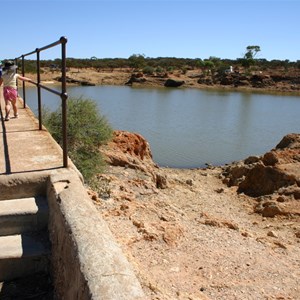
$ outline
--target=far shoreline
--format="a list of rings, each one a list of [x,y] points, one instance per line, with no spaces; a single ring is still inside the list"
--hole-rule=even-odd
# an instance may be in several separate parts
[[[262,94],[300,96],[300,87],[298,83],[299,78],[297,77],[293,78],[292,82],[283,80],[284,81],[276,82],[268,86],[254,87],[249,84],[245,85],[240,85],[236,87],[231,84],[224,85],[222,84],[212,83],[208,84],[198,83],[199,75],[197,69],[183,74],[176,72],[170,74],[166,77],[159,77],[142,74],[143,82],[134,82],[128,87],[139,88],[156,88],[179,89],[190,88],[211,91],[238,92]],[[92,68],[77,70],[79,69],[70,68],[67,72],[67,86],[127,86],[126,84],[132,75],[132,71],[128,70],[96,70]],[[61,74],[59,71],[53,71],[45,70],[41,75],[41,80],[44,84],[51,85],[60,85],[59,81]],[[175,81],[184,81],[183,85],[179,87],[165,87],[164,84],[167,79],[171,79]],[[24,74],[34,81],[36,81],[36,74]],[[263,75],[266,77],[269,75]]]

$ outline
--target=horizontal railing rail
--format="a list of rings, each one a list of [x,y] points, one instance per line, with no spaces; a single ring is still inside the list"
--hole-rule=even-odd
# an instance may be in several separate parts
[[[62,37],[57,41],[55,42],[40,48],[37,48],[33,51],[16,58],[16,63],[20,59],[22,59],[22,75],[25,76],[25,57],[30,56],[36,54],[37,81],[29,81],[37,87],[38,105],[39,130],[42,130],[42,104],[41,89],[44,89],[60,97],[62,101],[61,103],[62,107],[62,135],[63,139],[62,143],[63,153],[63,166],[68,168],[68,160],[67,137],[67,100],[68,96],[66,88],[66,48],[67,38]],[[61,45],[61,90],[60,92],[51,88],[41,84],[41,77],[40,56],[40,52],[59,45]],[[26,96],[25,81],[23,81],[23,93],[24,109],[26,106]]]

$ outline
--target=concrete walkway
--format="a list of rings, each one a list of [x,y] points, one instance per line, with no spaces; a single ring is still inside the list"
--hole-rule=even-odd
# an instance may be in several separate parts
[[[39,130],[38,122],[29,108],[23,108],[23,103],[21,99],[18,102],[19,114],[19,118],[14,118],[12,109],[11,111],[11,119],[8,121],[4,121],[5,115],[5,105],[3,96],[2,86],[0,89],[0,106],[1,110],[0,119],[1,125],[0,132],[1,136],[0,149],[0,174],[12,174],[28,172],[32,172],[62,168],[63,164],[63,157],[61,148],[54,142],[50,134],[45,130]]]

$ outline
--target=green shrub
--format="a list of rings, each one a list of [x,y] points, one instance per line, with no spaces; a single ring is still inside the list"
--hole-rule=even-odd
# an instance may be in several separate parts
[[[96,103],[92,99],[72,98],[67,99],[67,136],[68,154],[73,162],[82,174],[88,183],[97,173],[103,172],[104,161],[99,150],[99,146],[109,140],[112,136],[112,129],[105,117],[99,113]],[[43,116],[44,124],[57,142],[61,145],[63,140],[61,127],[62,121],[62,117],[61,108],[53,112],[43,108]]]
[[[153,75],[154,72],[154,68],[150,66],[147,66],[143,68],[143,73],[149,75]]]
[[[167,66],[167,71],[172,74],[174,72],[175,68],[173,66],[169,66],[168,68]]]

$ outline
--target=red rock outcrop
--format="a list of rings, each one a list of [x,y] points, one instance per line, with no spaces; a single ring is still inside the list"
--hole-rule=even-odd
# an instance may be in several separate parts
[[[140,134],[117,130],[114,133],[113,139],[106,145],[101,147],[100,150],[109,165],[123,167],[142,171],[142,172],[151,177],[157,188],[167,188],[167,180],[164,176],[160,174],[158,166],[153,162],[151,150],[149,144],[144,137],[143,138]]]
[[[143,164],[150,164],[151,166],[155,166],[152,159],[152,155],[149,144],[140,134],[116,130],[118,131],[114,131],[114,135],[112,140],[106,146],[101,148],[101,152],[105,155],[108,163],[115,166],[125,166],[135,168],[141,168]]]

